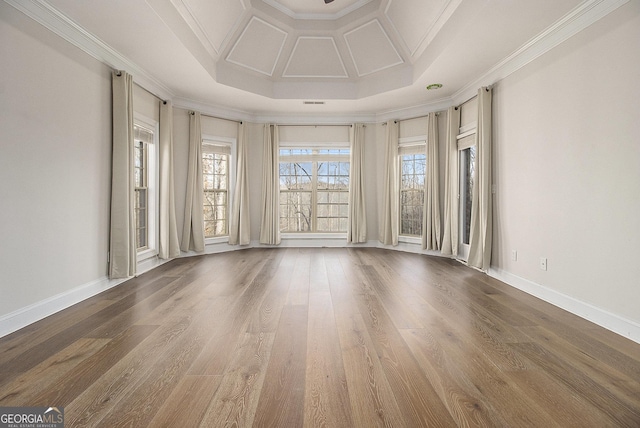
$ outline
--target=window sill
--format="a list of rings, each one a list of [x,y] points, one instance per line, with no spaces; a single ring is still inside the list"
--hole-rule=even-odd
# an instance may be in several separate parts
[[[398,241],[403,243],[421,245],[422,243],[422,238],[417,236],[398,236]]]
[[[139,262],[144,261],[153,258],[157,256],[157,251],[154,249],[146,249],[137,253],[137,258],[136,256],[137,262]]]
[[[227,236],[222,236],[218,237],[210,238],[205,238],[205,246],[208,245],[226,243],[230,242],[229,241],[229,237]]]
[[[346,239],[347,234],[343,232],[337,233],[281,233],[281,238],[284,239]]]

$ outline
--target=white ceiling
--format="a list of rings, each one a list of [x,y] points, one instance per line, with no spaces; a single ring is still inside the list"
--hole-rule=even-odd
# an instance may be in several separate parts
[[[140,84],[177,105],[239,118],[328,118],[391,118],[444,107],[472,95],[479,86],[490,84],[581,29],[627,0],[336,0],[327,5],[318,0],[4,0],[23,10],[34,9],[27,14],[48,14],[51,27],[59,27],[57,32],[115,68],[126,68]],[[424,89],[430,83],[442,83],[444,88],[434,91]],[[308,100],[322,101],[326,104],[305,105]]]

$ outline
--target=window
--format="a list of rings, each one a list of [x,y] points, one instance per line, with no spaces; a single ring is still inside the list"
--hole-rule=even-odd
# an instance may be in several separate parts
[[[220,141],[208,140],[203,140],[202,160],[203,180],[203,188],[204,194],[203,201],[205,238],[212,238],[228,236],[228,226],[230,199],[230,182],[231,144]]]
[[[473,186],[475,173],[475,157],[476,147],[472,146],[459,151],[459,166],[460,176],[459,180],[460,186],[460,211],[461,219],[460,223],[461,231],[461,239],[463,244],[468,245],[470,238],[470,225],[471,219],[472,197]]]
[[[473,187],[475,176],[475,158],[476,160],[475,129],[458,137],[459,186],[459,253],[461,260],[467,260],[469,251],[470,233]]]
[[[279,166],[280,180],[280,232],[347,232],[349,188],[349,148],[288,148],[280,150],[280,162]]]
[[[400,190],[399,194],[400,200],[400,214],[399,219],[400,223],[399,234],[405,236],[421,236],[423,219],[426,163],[426,143],[424,139],[421,140],[407,141],[401,141],[399,147],[398,153],[400,166]]]
[[[150,188],[149,184],[150,172],[149,152],[154,140],[154,133],[152,130],[134,123],[134,215],[136,243],[138,251],[144,250],[150,248],[149,236],[150,214]]]

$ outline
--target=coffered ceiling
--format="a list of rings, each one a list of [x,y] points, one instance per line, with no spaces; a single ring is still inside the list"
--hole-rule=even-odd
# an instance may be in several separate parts
[[[628,0],[336,0],[328,4],[320,0],[6,0],[112,67],[128,70],[141,85],[178,105],[237,117],[258,118],[282,117],[317,118],[327,117],[374,118],[399,116],[444,107],[472,95],[479,86],[493,83]],[[426,85],[441,82],[442,89],[427,92]]]

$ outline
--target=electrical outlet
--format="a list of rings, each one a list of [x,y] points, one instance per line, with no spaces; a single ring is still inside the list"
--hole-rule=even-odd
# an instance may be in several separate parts
[[[513,261],[517,261],[517,250],[512,250],[511,255],[511,260]]]
[[[540,269],[544,271],[547,271],[547,258],[543,257],[541,257],[540,260]]]

